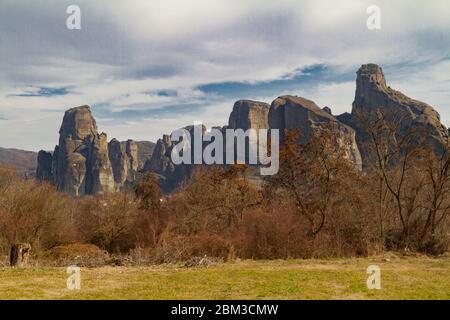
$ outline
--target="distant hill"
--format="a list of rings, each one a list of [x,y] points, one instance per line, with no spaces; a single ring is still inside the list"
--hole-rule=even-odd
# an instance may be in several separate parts
[[[0,165],[6,166],[12,168],[16,170],[20,173],[28,176],[33,175],[36,169],[37,161],[37,153],[35,152],[16,149],[0,148]]]

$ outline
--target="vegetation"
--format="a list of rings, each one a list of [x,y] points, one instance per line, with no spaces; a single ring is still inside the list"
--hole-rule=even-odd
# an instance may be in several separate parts
[[[450,299],[450,262],[449,258],[435,259],[424,257],[406,257],[400,258],[392,254],[379,257],[325,260],[296,260],[244,261],[214,265],[208,268],[185,268],[178,266],[81,268],[81,290],[66,290],[66,268],[26,268],[22,269],[0,268],[0,299]],[[380,265],[381,271],[381,290],[368,290],[366,286],[366,268],[372,264]]]
[[[446,252],[449,248],[450,170],[449,146],[438,152],[420,141],[420,133],[410,132],[400,139],[396,133],[401,120],[393,121],[381,113],[367,121],[366,132],[372,139],[365,151],[373,158],[372,165],[364,171],[358,171],[341,145],[349,143],[333,135],[333,128],[325,128],[303,145],[297,143],[301,132],[288,132],[280,151],[280,172],[260,185],[250,183],[247,167],[242,165],[199,168],[190,180],[175,193],[164,197],[160,191],[157,178],[150,173],[136,186],[134,193],[118,193],[74,199],[56,191],[52,185],[19,178],[10,170],[0,167],[0,254],[6,256],[12,243],[30,242],[35,260],[63,264],[81,256],[81,260],[75,262],[90,266],[105,263],[110,259],[124,259],[142,264],[174,263],[205,256],[227,261],[238,259],[278,259],[355,257],[368,256],[388,250],[406,252],[415,251],[437,256]],[[79,254],[71,257],[69,250],[75,250]]]

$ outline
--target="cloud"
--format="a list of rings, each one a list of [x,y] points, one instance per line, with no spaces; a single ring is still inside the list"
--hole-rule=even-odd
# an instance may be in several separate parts
[[[206,122],[225,124],[234,100],[242,98],[259,99],[269,102],[275,97],[284,93],[304,95],[322,105],[332,105],[334,112],[349,111],[353,100],[355,72],[361,64],[371,62],[381,64],[390,83],[410,96],[430,103],[441,113],[444,123],[450,123],[448,91],[448,53],[450,49],[449,19],[450,1],[436,0],[423,5],[412,5],[408,0],[350,0],[339,2],[328,0],[270,0],[263,3],[259,0],[192,0],[188,3],[184,0],[77,1],[82,13],[82,30],[70,31],[65,28],[66,8],[74,2],[67,0],[2,0],[0,4],[0,109],[2,132],[7,129],[12,133],[0,136],[0,145],[39,149],[54,144],[60,123],[50,124],[60,119],[68,107],[86,104],[92,105],[100,126],[112,136],[154,140],[162,134],[183,125],[182,121],[200,117]],[[366,28],[366,7],[378,4],[382,11],[382,30],[372,32]],[[43,128],[52,132],[42,135]],[[21,132],[29,135],[19,139]]]
[[[20,88],[18,93],[12,94],[9,96],[26,97],[43,97],[62,96],[66,95],[70,92],[68,87],[56,87],[52,88],[48,87],[39,87],[29,86],[24,88]]]

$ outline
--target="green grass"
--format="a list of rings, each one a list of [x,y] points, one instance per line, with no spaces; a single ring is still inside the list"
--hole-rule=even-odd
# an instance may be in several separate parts
[[[380,258],[321,260],[253,261],[245,261],[221,264],[208,268],[147,267],[117,267],[81,268],[82,289],[73,291],[66,289],[66,280],[67,276],[65,268],[26,268],[22,269],[0,268],[0,299],[450,299],[450,258],[434,259],[423,257],[419,258],[393,258],[389,261]],[[380,265],[381,271],[382,290],[368,290],[366,286],[366,268],[372,264]]]

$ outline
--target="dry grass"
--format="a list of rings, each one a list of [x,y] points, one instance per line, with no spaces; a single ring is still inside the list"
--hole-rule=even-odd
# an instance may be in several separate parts
[[[64,268],[32,268],[20,269],[0,268],[0,299],[450,299],[450,258],[433,259],[425,257],[400,257],[393,256],[388,259],[381,257],[361,259],[313,260],[262,261],[245,261],[221,264],[208,268],[184,268],[175,266],[82,268],[82,288],[78,291],[71,291],[65,288],[67,275]],[[366,267],[374,263],[381,267],[382,290],[368,290],[366,286]]]

